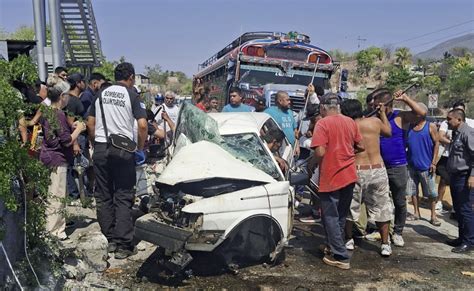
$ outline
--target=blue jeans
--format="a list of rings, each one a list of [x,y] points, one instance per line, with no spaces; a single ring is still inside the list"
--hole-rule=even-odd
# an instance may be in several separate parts
[[[470,173],[466,172],[462,173],[451,174],[450,178],[451,180],[450,188],[453,201],[453,207],[457,215],[459,238],[463,244],[474,246],[474,189],[470,190],[467,183]]]
[[[321,204],[321,218],[325,230],[327,243],[328,244],[336,260],[347,260],[350,258],[345,245],[345,228],[346,218],[349,212],[353,195],[353,191],[355,184],[353,183],[341,189],[331,192],[324,192],[319,193]]]

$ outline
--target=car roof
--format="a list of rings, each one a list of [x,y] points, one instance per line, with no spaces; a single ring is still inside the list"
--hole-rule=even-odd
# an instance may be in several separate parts
[[[267,113],[259,112],[231,112],[227,113],[209,113],[208,115],[214,119],[218,123],[219,131],[221,135],[237,134],[242,133],[256,133],[258,136],[260,130],[266,121],[271,118]]]

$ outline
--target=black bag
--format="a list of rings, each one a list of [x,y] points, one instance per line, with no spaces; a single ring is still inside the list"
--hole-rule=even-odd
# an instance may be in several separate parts
[[[136,143],[125,136],[121,134],[112,134],[109,136],[110,144],[112,146],[129,152],[133,153],[136,151],[137,147]]]
[[[115,157],[122,158],[126,156],[128,152],[132,154],[137,150],[137,144],[132,140],[126,136],[121,134],[111,134],[109,137],[103,107],[102,97],[99,93],[99,101],[101,113],[102,121],[107,142],[108,146],[108,154]]]

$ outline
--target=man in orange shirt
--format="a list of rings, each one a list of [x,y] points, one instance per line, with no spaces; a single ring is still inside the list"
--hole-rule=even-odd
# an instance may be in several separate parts
[[[324,250],[325,254],[322,262],[343,269],[350,269],[350,258],[344,244],[344,228],[352,199],[354,186],[357,179],[355,163],[355,153],[365,151],[361,143],[362,137],[355,121],[348,117],[344,116],[340,113],[339,97],[332,93],[327,93],[321,97],[320,111],[323,118],[316,124],[311,145],[315,150],[315,158],[320,168],[319,192],[321,202],[322,220],[326,235],[327,245]]]

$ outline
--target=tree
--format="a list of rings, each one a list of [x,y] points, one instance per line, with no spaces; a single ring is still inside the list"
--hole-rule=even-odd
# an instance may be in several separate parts
[[[364,75],[367,77],[369,76],[370,72],[374,66],[375,64],[376,57],[373,53],[372,55],[368,50],[363,50],[356,53],[357,67],[357,71],[360,75]]]
[[[370,55],[374,56],[374,57],[380,61],[382,61],[384,56],[384,52],[381,48],[375,47],[370,47],[366,49]]]
[[[333,58],[333,60],[341,62],[348,61],[350,61],[352,56],[351,55],[351,54],[338,49],[334,49],[329,51],[329,55]]]
[[[3,40],[8,39],[8,34],[1,26],[0,28],[0,40]]]
[[[413,76],[409,71],[409,70],[404,67],[399,67],[393,66],[389,72],[388,71],[388,76],[386,82],[386,87],[393,91],[397,89],[403,88],[406,87],[412,83],[411,81],[413,77]]]
[[[437,93],[440,91],[441,87],[441,78],[440,80],[439,76],[433,75],[432,76],[428,76],[424,78],[423,83],[423,87],[430,93]]]
[[[23,25],[19,27],[13,32],[11,33],[6,32],[3,28],[0,28],[0,39],[22,40],[35,40],[35,31],[33,26],[29,26]],[[46,27],[46,35],[47,41],[51,41],[51,34],[50,27],[48,24]]]
[[[470,62],[469,58],[457,58],[451,68],[448,72],[446,82],[446,87],[449,93],[449,95],[453,97],[467,95],[468,91],[474,88],[474,74],[472,73],[474,70],[474,65]]]
[[[149,79],[150,77],[150,83],[160,85],[164,85],[166,81],[167,80],[163,80],[163,76],[162,75],[163,73],[161,69],[161,66],[157,64],[153,65],[155,66],[145,66],[145,74]]]
[[[114,62],[107,61],[105,57],[104,57],[103,61],[102,61],[100,66],[94,69],[94,72],[100,73],[104,75],[106,79],[110,80],[114,80],[114,72],[115,66],[119,63],[116,61],[112,61]]]
[[[34,40],[35,38],[35,32],[33,27],[31,26],[21,26],[18,28],[12,33],[8,36],[9,39],[18,40]]]
[[[412,56],[410,52],[409,48],[405,47],[400,47],[402,48],[398,48],[395,52],[396,62],[400,67],[405,67],[412,62],[411,61]]]
[[[451,55],[455,57],[466,57],[470,58],[472,54],[471,55],[471,51],[468,48],[464,47],[455,47],[450,50]]]
[[[387,60],[389,60],[391,57],[394,49],[393,46],[394,45],[388,44],[384,45],[383,44],[382,50],[384,51],[384,55]]]

